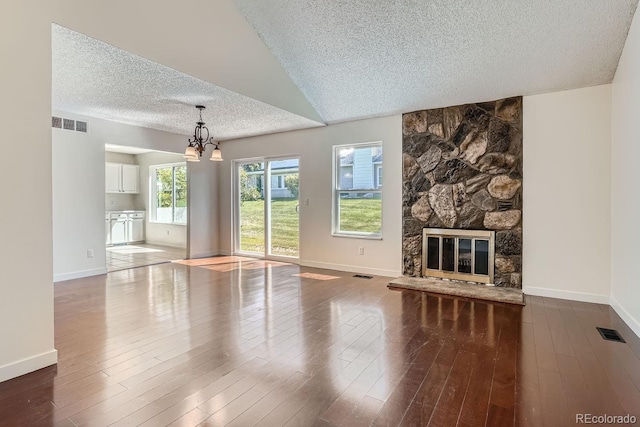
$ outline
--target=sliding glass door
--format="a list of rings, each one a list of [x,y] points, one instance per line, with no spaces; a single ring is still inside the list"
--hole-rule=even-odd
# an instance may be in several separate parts
[[[269,234],[268,245],[269,255],[279,256],[298,257],[299,235],[299,199],[298,195],[299,183],[299,170],[298,159],[268,161],[268,171],[270,187],[268,224]]]
[[[236,252],[263,255],[265,246],[264,224],[265,222],[265,203],[263,195],[264,191],[264,163],[259,162],[257,163],[247,163],[237,164],[237,174],[239,186],[236,193],[239,216],[237,224]]]
[[[299,160],[295,158],[279,158],[277,159],[262,159],[235,163],[235,173],[236,177],[235,194],[236,217],[235,226],[235,252],[241,254],[265,256],[269,258],[299,258]]]

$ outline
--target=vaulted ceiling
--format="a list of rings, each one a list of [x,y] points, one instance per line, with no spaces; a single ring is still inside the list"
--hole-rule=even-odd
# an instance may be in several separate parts
[[[216,138],[225,139],[311,127],[331,123],[518,95],[527,95],[611,83],[638,0],[564,0],[560,1],[464,0],[364,1],[314,0],[218,0],[196,2],[206,10],[192,18],[200,29],[192,50],[183,48],[189,41],[184,34],[176,34],[176,45],[155,46],[147,40],[145,51],[103,28],[53,26],[53,108],[61,110],[185,134],[189,134],[196,119],[195,103],[208,106],[203,116]],[[173,12],[177,20],[190,15],[187,3]],[[172,32],[172,28],[149,29],[148,38],[156,31]]]

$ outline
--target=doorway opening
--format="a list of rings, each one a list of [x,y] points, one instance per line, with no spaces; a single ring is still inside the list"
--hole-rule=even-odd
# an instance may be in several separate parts
[[[105,234],[107,271],[114,271],[168,262],[186,258],[187,246],[187,169],[185,160],[178,154],[106,144],[105,149]]]

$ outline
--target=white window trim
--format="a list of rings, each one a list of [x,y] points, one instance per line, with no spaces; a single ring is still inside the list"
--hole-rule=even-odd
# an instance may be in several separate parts
[[[182,226],[186,226],[188,222],[165,222],[157,221],[157,208],[156,204],[157,190],[157,182],[155,174],[157,169],[160,169],[179,166],[187,166],[187,162],[178,162],[174,163],[162,164],[149,165],[149,209],[150,207],[149,223],[158,224]],[[188,210],[188,202],[187,204],[187,212]],[[172,220],[173,218],[175,215],[172,215]]]
[[[355,148],[378,147],[383,149],[383,145],[382,141],[372,141],[368,142],[334,145],[332,152],[332,236],[337,237],[357,238],[361,239],[382,240],[383,236],[383,210],[382,206],[383,194],[382,188],[363,189],[351,190],[339,190],[338,186],[340,182],[340,171],[341,167],[339,157],[340,150],[347,148]],[[350,231],[343,231],[339,229],[339,222],[340,218],[339,211],[339,195],[346,192],[360,193],[365,192],[380,193],[381,207],[381,227],[379,233],[356,232]]]

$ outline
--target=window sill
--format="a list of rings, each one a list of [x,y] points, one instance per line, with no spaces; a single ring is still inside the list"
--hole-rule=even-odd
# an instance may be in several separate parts
[[[153,221],[151,220],[148,222],[151,224],[171,225],[181,226],[185,226],[188,224],[184,223],[166,222]]]
[[[368,234],[370,235],[364,234],[353,233],[337,232],[333,232],[332,235],[333,237],[354,238],[358,239],[375,240],[383,240],[383,238],[381,234]]]

